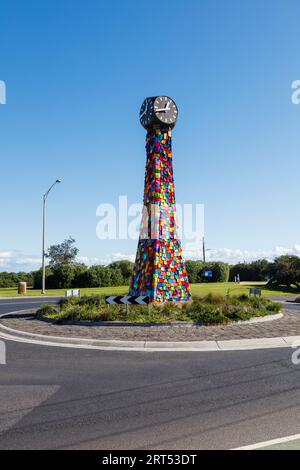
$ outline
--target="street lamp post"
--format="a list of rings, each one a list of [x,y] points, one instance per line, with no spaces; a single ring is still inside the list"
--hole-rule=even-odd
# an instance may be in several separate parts
[[[45,240],[46,220],[46,203],[48,195],[49,194],[51,190],[56,184],[61,183],[61,179],[57,179],[43,196],[43,220],[42,241],[42,289],[41,293],[43,294],[47,293],[45,291]]]
[[[204,264],[206,261],[206,254],[208,251],[212,251],[214,250],[210,248],[206,248],[204,235],[202,238],[202,244],[203,260]]]

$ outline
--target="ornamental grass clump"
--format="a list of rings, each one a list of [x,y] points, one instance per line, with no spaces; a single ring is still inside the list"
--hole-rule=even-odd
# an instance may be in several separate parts
[[[167,302],[163,304],[152,304],[149,309],[147,305],[130,305],[126,311],[126,305],[107,305],[103,296],[86,296],[79,298],[65,298],[60,301],[60,312],[57,306],[43,305],[37,312],[37,318],[51,320],[57,323],[72,321],[113,322],[146,323],[157,323],[190,322],[203,325],[212,325],[225,324],[229,322],[248,320],[252,318],[276,313],[281,309],[281,305],[263,297],[250,297],[246,295],[234,296],[224,296],[209,294],[204,297],[196,297],[191,301],[182,303],[172,302]]]
[[[223,323],[227,323],[228,319],[224,315],[221,307],[217,305],[206,304],[201,301],[197,300],[191,303],[188,310],[189,315],[191,319],[194,323],[203,324],[213,325]]]
[[[37,318],[42,319],[45,317],[54,315],[58,314],[58,308],[52,305],[46,304],[44,304],[37,310],[36,315]]]

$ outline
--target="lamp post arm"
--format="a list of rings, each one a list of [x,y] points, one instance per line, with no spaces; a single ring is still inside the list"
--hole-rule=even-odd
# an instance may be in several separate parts
[[[50,187],[47,192],[43,195],[44,200],[46,200],[48,195],[53,187],[57,184],[57,181],[55,181]]]

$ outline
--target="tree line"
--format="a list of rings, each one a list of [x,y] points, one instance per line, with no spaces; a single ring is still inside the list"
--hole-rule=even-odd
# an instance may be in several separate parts
[[[51,246],[46,254],[49,261],[46,270],[46,288],[66,288],[105,287],[123,285],[128,285],[132,275],[134,264],[128,260],[116,261],[106,266],[102,265],[96,265],[89,267],[82,263],[75,262],[79,250],[75,246],[75,240],[71,237],[60,244]],[[232,265],[222,262],[206,262],[194,260],[185,261],[190,283],[213,282],[221,282],[234,281],[237,275],[241,281],[265,281],[274,286],[293,286],[300,290],[300,257],[291,255],[278,256],[273,262],[264,259]],[[0,272],[0,288],[15,287],[21,281],[25,281],[31,288],[40,289],[42,282],[42,271],[41,269],[28,273],[22,272],[16,273]]]

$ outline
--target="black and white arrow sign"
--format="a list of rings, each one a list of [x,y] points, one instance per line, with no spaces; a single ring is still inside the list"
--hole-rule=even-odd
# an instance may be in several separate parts
[[[140,305],[149,304],[149,297],[147,296],[130,296],[127,295],[123,296],[106,296],[105,299],[106,303],[115,305],[118,304],[133,304]]]

